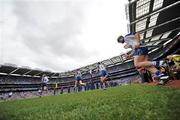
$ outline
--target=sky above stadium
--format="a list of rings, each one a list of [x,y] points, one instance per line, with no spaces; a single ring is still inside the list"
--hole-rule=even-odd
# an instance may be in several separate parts
[[[121,33],[123,35],[127,33],[127,22],[125,14],[125,4],[129,0],[0,0],[0,45],[1,55],[0,64],[9,63],[15,64],[19,66],[28,66],[32,68],[39,68],[43,70],[48,70],[61,72],[75,69],[81,67],[119,55],[125,52],[122,45],[118,44],[116,40]]]

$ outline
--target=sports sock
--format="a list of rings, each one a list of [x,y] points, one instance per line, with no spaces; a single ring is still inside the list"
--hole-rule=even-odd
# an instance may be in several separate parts
[[[151,62],[155,67],[157,65],[157,61],[153,61]]]
[[[105,83],[103,83],[103,87],[105,90],[106,86]]]
[[[155,72],[155,75],[158,76],[162,73],[160,72],[159,70]]]
[[[155,66],[159,67],[162,63],[162,61],[152,61],[152,64]]]

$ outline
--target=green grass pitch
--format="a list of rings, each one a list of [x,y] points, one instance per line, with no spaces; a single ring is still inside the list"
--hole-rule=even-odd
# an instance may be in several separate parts
[[[48,96],[40,98],[36,98],[20,100],[10,101],[0,103],[0,120],[173,120],[180,119],[180,89],[170,88],[157,86],[139,85],[129,85],[125,86],[120,86],[112,88],[108,88],[107,90],[102,90],[102,89],[90,91],[53,96]]]

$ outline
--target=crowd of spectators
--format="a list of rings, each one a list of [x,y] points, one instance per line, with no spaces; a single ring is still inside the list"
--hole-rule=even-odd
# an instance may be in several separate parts
[[[41,95],[38,91],[26,91],[22,92],[14,92],[0,93],[0,100],[13,100],[20,99],[29,98],[40,97]],[[53,90],[48,90],[47,92],[43,92],[42,96],[43,95],[44,96],[50,95],[53,95]]]
[[[27,77],[19,76],[14,76],[0,75],[0,84],[28,84],[35,83],[39,83],[40,79],[40,78]]]
[[[97,89],[101,89],[102,87],[101,83],[99,82],[97,82],[92,84],[88,84],[85,86],[79,86],[78,91],[75,90],[73,86],[59,87],[55,89],[54,87],[54,89],[50,89],[46,91],[42,91],[41,89],[34,91],[26,91],[12,92],[12,91],[4,93],[0,93],[0,100],[2,101],[11,100],[22,99],[29,98],[40,97],[44,96],[55,95],[77,92],[90,90]],[[108,86],[107,84],[107,87],[113,87],[119,85],[126,85],[132,83],[130,82],[135,82],[139,81],[139,77],[135,76],[133,77],[129,77],[122,79],[124,80],[120,80],[110,81]]]

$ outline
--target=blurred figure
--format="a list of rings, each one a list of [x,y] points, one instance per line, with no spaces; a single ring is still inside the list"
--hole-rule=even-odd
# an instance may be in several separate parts
[[[174,68],[179,69],[180,69],[180,55],[176,54],[172,55],[167,56],[167,59],[170,61],[174,62]]]
[[[54,89],[54,94],[55,96],[58,90],[58,83],[56,83]]]
[[[98,69],[100,76],[100,80],[103,86],[103,89],[107,88],[106,87],[106,83],[108,86],[107,79],[107,75],[108,77],[107,71],[104,65],[100,62],[98,62]]]
[[[44,74],[42,76],[41,82],[42,80],[42,85],[41,83],[42,87],[42,91],[43,90],[47,91],[48,89],[48,81],[49,81],[48,77]]]
[[[180,79],[180,55],[176,54],[172,55],[167,56],[168,62],[168,64],[169,68],[168,68],[172,77],[174,78],[172,79]]]
[[[154,76],[154,78],[158,79],[159,81],[160,79],[159,84],[164,84],[164,79],[168,79],[166,77],[168,76],[164,76],[164,74],[160,72],[161,71],[157,69],[156,66],[160,66],[161,62],[162,61],[149,61],[148,58],[148,51],[146,47],[141,45],[143,44],[140,40],[140,34],[138,33],[130,33],[125,36],[126,37],[121,36],[117,39],[119,43],[125,43],[124,49],[131,48],[133,49],[133,54],[130,55],[133,55],[134,63],[135,67],[139,72],[142,67],[147,70],[151,72]]]
[[[165,67],[161,66],[159,69],[161,72],[162,73],[166,75],[167,75],[167,71],[166,71]]]
[[[142,80],[142,83],[149,83],[153,81],[152,77],[150,73],[150,72],[143,68],[140,68],[142,69],[138,69],[140,70],[138,71]]]
[[[42,97],[42,90],[40,88],[38,91],[39,97]]]
[[[8,95],[8,98],[11,98],[13,94],[11,90]]]
[[[89,70],[90,76],[90,88],[91,90],[95,89],[93,80],[93,76],[92,69]]]
[[[82,80],[82,75],[80,71],[81,70],[77,70],[77,72],[75,76],[75,83],[74,87],[76,90],[78,86],[79,88],[79,85],[84,85],[85,87],[86,83],[83,83]]]

